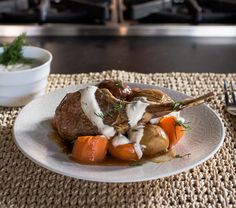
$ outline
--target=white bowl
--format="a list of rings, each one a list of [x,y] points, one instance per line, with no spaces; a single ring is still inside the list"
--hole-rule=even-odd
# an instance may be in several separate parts
[[[23,47],[23,56],[27,58],[37,59],[43,62],[42,64],[36,67],[29,69],[17,71],[0,71],[0,106],[21,106],[26,104],[33,99],[38,96],[44,94],[46,89],[48,76],[50,72],[50,65],[52,60],[52,56],[50,52],[44,49],[36,47],[28,46]],[[0,55],[3,51],[3,48],[0,46]]]

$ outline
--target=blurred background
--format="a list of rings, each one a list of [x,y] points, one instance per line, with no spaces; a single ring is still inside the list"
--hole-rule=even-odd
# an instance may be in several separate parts
[[[223,73],[236,72],[236,0],[0,0],[0,43],[12,41],[19,34],[26,32],[32,45],[42,47],[51,51],[54,57],[52,64],[52,73],[64,73],[97,72],[105,70],[115,69],[148,73],[155,72],[218,72]]]

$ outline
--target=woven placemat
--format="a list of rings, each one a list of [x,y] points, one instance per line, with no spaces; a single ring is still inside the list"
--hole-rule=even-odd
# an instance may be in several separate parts
[[[19,112],[20,108],[0,108],[0,208],[11,207],[15,207],[19,208],[24,207],[81,207],[161,207],[225,207],[229,208],[236,207],[236,168],[236,151],[236,118],[225,112],[224,107],[224,101],[222,84],[224,79],[236,81],[236,74],[218,74],[208,73],[200,74],[194,73],[190,74],[184,73],[147,74],[131,73],[121,71],[108,71],[100,73],[95,73],[72,75],[50,75],[49,79],[48,92],[65,86],[98,81],[105,79],[121,79],[126,81],[158,85],[174,89],[192,96],[196,96],[207,92],[211,90],[217,94],[214,100],[210,101],[210,106],[219,114],[223,121],[226,128],[226,137],[223,146],[215,155],[214,157],[195,168],[183,173],[173,176],[161,179],[144,182],[119,184],[83,181],[63,176],[52,172],[38,166],[24,156],[17,148],[13,141],[12,134],[12,127],[15,119]]]

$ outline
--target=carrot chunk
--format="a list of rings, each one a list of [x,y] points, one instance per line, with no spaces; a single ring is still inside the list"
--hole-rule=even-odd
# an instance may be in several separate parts
[[[105,158],[107,151],[107,147],[108,139],[105,137],[101,135],[96,135],[98,136],[82,136],[78,137],[73,146],[72,154],[71,158],[75,160],[82,163],[98,162],[101,161]]]
[[[171,116],[166,116],[168,117],[163,117],[160,121],[158,125],[165,131],[169,138],[170,142],[169,148],[178,143],[178,141],[182,138],[184,134],[186,129],[185,130],[184,126],[180,125],[176,118],[177,117]]]
[[[109,140],[108,145],[108,150],[111,155],[116,158],[121,160],[128,161],[135,161],[139,160],[139,159],[135,151],[134,146],[133,144],[128,144],[120,145],[116,147],[114,147],[112,143]]]

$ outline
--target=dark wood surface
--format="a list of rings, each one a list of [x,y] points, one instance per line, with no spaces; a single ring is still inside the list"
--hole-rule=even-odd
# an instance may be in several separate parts
[[[53,54],[52,73],[68,73],[66,74],[85,72],[98,72],[104,70],[116,69],[130,71],[143,72],[145,73],[160,72],[216,72],[225,73],[236,72],[236,38],[211,38],[163,37],[129,37],[125,38],[107,37],[36,37],[29,38],[30,44],[48,49]],[[0,38],[0,43],[5,42],[9,42],[13,38]]]

